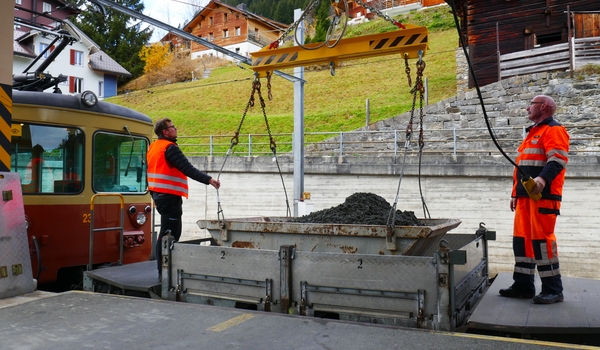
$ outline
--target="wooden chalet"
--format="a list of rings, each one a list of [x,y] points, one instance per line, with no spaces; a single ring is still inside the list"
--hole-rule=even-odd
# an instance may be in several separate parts
[[[288,25],[259,16],[247,11],[244,3],[234,7],[215,0],[211,0],[183,29],[183,30],[241,55],[249,57],[250,53],[257,51],[273,42],[287,29]],[[191,47],[191,59],[206,56],[216,56],[221,54],[200,44],[192,42]]]
[[[61,0],[46,0],[42,1],[32,0],[14,0],[14,16],[19,19],[24,23],[44,28],[51,29],[57,26],[62,20],[67,18],[70,16],[79,14],[80,10],[76,6]]]
[[[569,37],[582,38],[598,36],[600,31],[600,2],[584,0],[445,0],[450,5],[455,4],[456,12],[459,17],[464,40],[468,47],[469,57],[473,65],[477,80],[480,86],[498,81],[502,78],[500,70],[500,55],[569,43]],[[568,22],[568,8],[571,13],[571,23]],[[472,77],[469,82],[469,88],[474,86]]]

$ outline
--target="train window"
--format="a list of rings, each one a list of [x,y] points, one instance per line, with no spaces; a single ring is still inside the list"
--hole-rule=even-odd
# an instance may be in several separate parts
[[[145,162],[148,143],[146,138],[127,135],[116,134],[103,132],[99,132],[94,135],[93,142],[93,171],[92,175],[94,191],[101,192],[138,193],[147,192],[147,182]]]
[[[19,131],[11,136],[11,169],[20,174],[23,194],[72,194],[81,192],[82,188],[84,156],[83,148],[84,144],[84,135],[82,131],[76,128],[39,125],[23,123],[16,130]]]

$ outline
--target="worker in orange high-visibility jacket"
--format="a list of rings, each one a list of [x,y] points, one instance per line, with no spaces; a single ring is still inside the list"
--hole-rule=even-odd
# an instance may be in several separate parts
[[[531,198],[521,182],[523,175],[515,168],[514,173],[510,209],[515,212],[513,239],[513,249],[515,257],[515,264],[513,276],[514,283],[508,288],[499,291],[503,297],[532,298],[536,304],[550,304],[564,300],[555,232],[555,223],[560,211],[569,147],[569,136],[565,128],[553,118],[556,108],[556,103],[550,96],[540,95],[533,98],[527,108],[529,118],[534,124],[526,129],[528,133],[518,150],[516,163],[522,171],[533,178],[535,185],[531,190],[532,195],[541,194],[541,198],[537,201]],[[542,283],[541,294],[535,295],[534,278],[536,267]]]
[[[188,177],[204,184],[211,185],[217,189],[220,187],[220,181],[213,178],[194,167],[188,160],[177,145],[177,129],[169,118],[162,118],[155,123],[154,132],[159,138],[151,144],[147,153],[148,175],[148,187],[155,204],[157,210],[161,216],[161,224],[160,231],[155,248],[160,281],[161,277],[162,253],[161,244],[162,239],[168,231],[178,242],[182,231],[182,197],[188,198]]]

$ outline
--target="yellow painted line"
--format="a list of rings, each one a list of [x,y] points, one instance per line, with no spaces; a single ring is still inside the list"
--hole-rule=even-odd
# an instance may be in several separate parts
[[[593,349],[597,350],[600,349],[599,347],[582,345],[563,343],[558,343],[546,341],[539,341],[523,339],[490,336],[474,334],[462,333],[442,332],[443,334],[453,336],[467,338],[488,340],[493,341],[506,342],[526,344],[538,345],[543,346],[549,346],[561,348],[576,349],[587,349],[591,350]],[[435,332],[438,334],[440,332]]]
[[[208,328],[208,330],[216,332],[220,332],[229,328],[235,326],[244,322],[254,317],[254,315],[250,314],[243,314],[241,315],[233,318],[229,320]]]

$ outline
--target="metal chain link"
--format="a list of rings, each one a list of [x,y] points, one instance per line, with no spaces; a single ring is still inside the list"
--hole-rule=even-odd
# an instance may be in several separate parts
[[[268,97],[269,101],[272,101],[273,99],[272,93],[271,82],[272,73],[269,71],[267,71],[267,81]]]
[[[291,25],[281,34],[279,38],[274,41],[270,46],[270,49],[279,47],[279,42],[283,41],[287,35],[294,30],[297,30],[298,24],[302,22],[319,4],[321,0],[312,0],[307,6],[307,7],[298,20]]]
[[[410,73],[412,73],[411,72],[408,60],[409,59],[409,55],[406,53],[404,54],[405,68],[405,74],[406,72],[408,82],[408,86],[411,87],[412,85],[412,81]]]
[[[401,23],[396,20],[391,18],[380,10],[366,3],[361,0],[355,0],[356,3],[364,8],[376,13],[378,16],[382,17],[397,27],[402,29],[406,29],[406,27]]]

